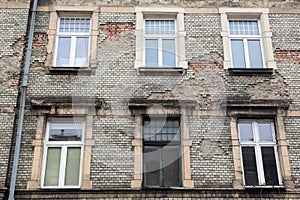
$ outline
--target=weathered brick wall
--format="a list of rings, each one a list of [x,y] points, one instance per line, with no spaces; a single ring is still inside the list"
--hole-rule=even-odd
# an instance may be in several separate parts
[[[4,188],[6,179],[11,145],[11,140],[13,132],[15,116],[15,109],[17,105],[18,90],[23,53],[25,40],[24,41],[27,26],[28,10],[26,9],[6,9],[0,8],[0,19],[1,17],[0,26],[0,75],[0,131],[1,135],[0,140],[0,188]]]
[[[200,116],[196,117],[190,117],[190,136],[192,140],[191,155],[191,164],[192,178],[195,182],[195,188],[231,188],[233,183],[234,177],[234,169],[232,160],[233,160],[231,144],[231,138],[229,121],[226,117],[218,116]]]
[[[112,116],[99,115],[94,117],[93,137],[95,144],[92,150],[91,177],[94,189],[130,189],[130,182],[133,178],[133,152],[131,144],[133,137],[134,122],[132,116],[121,116],[117,117],[113,114],[119,110],[128,111],[128,102],[130,98],[145,98],[151,100],[161,100],[189,98],[197,101],[196,111],[219,110],[220,103],[231,99],[244,100],[257,100],[292,99],[291,110],[299,110],[299,55],[295,50],[299,49],[299,32],[295,31],[299,26],[298,15],[291,14],[287,15],[270,14],[270,24],[273,34],[273,47],[277,50],[275,54],[278,65],[278,71],[271,75],[237,76],[229,76],[223,69],[223,47],[220,33],[221,29],[220,18],[218,14],[185,14],[186,44],[186,57],[190,67],[185,74],[138,75],[134,68],[135,52],[135,39],[133,35],[135,28],[135,13],[99,13],[99,33],[97,55],[97,69],[90,75],[61,75],[49,74],[49,70],[44,66],[48,39],[46,33],[49,21],[49,12],[38,12],[33,50],[32,63],[29,80],[28,99],[39,98],[86,96],[96,100],[100,98],[104,100],[104,107],[102,111],[111,111]],[[196,188],[231,188],[234,175],[229,119],[225,117],[207,116],[190,116],[190,133],[192,141],[191,154],[191,164],[192,176]],[[36,118],[32,116],[27,116],[24,127],[25,132],[20,159],[22,163],[19,170],[17,189],[25,189],[31,173],[32,150],[31,141],[34,137]],[[288,7],[297,8],[295,1],[277,1],[255,1],[251,2],[239,1],[180,1],[179,5],[200,7],[233,6],[255,7],[260,6]],[[299,154],[298,150],[299,141],[295,138],[298,132],[297,118],[287,118],[285,122],[287,134],[291,144],[289,149],[293,179],[298,188],[300,180],[298,158]],[[148,5],[148,1],[133,2],[129,1],[113,1],[109,2],[95,1],[80,1],[81,5]],[[72,5],[75,1],[54,1],[53,4],[66,5]],[[50,1],[41,1],[40,5],[48,5]],[[167,0],[160,3],[171,5]],[[288,27],[291,33],[285,33]]]

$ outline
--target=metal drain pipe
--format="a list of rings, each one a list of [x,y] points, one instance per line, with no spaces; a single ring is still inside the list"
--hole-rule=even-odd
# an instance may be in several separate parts
[[[36,12],[37,8],[38,0],[34,0],[31,12],[32,12],[29,33],[28,46],[26,52],[24,71],[23,80],[21,87],[21,94],[18,123],[17,133],[16,140],[14,156],[12,172],[10,186],[9,196],[9,200],[14,200],[14,195],[15,191],[16,181],[18,166],[20,150],[22,133],[24,116],[25,103],[26,99],[26,92],[28,83],[28,79],[30,64],[32,49],[35,22],[36,18]]]

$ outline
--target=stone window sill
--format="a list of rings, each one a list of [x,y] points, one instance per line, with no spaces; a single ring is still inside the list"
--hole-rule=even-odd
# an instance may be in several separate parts
[[[141,67],[139,68],[138,69],[138,73],[142,75],[156,75],[160,76],[167,75],[179,75],[181,76],[184,72],[186,70],[181,67],[172,68],[162,67]]]
[[[240,76],[245,76],[262,75],[272,75],[273,73],[273,69],[271,68],[256,68],[258,69],[253,68],[249,69],[241,68],[231,68],[227,70],[229,75]]]
[[[50,67],[49,70],[49,74],[60,75],[78,75],[76,74],[83,75],[88,75],[92,74],[92,70],[93,71],[90,67]]]

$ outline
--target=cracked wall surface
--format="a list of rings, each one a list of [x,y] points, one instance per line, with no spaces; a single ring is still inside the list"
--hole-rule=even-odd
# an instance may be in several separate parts
[[[246,102],[262,100],[271,102],[275,100],[289,101],[290,105],[287,111],[300,111],[299,44],[299,14],[269,14],[274,54],[277,64],[277,68],[271,75],[233,76],[223,69],[223,46],[221,34],[221,18],[217,12],[186,13],[184,17],[186,58],[188,69],[183,72],[147,74],[140,73],[134,68],[136,39],[135,34],[136,15],[132,12],[100,12],[98,16],[98,40],[96,69],[90,74],[73,73],[51,74],[46,64],[48,37],[47,32],[49,23],[50,11],[38,11],[29,78],[27,109],[24,126],[24,138],[21,151],[21,161],[17,183],[17,189],[26,189],[26,184],[30,180],[33,150],[31,143],[36,133],[36,113],[32,106],[31,102],[37,100],[43,102],[66,98],[74,100],[81,95],[95,102],[99,100],[103,101],[103,106],[94,114],[93,137],[96,145],[92,148],[91,177],[93,184],[93,189],[99,190],[104,189],[130,189],[130,182],[133,178],[133,168],[134,162],[132,146],[134,127],[134,119],[129,108],[129,101],[134,100],[144,100],[150,102],[176,101],[181,105],[188,100],[195,101],[195,106],[188,123],[192,145],[190,151],[192,180],[194,180],[195,189],[208,188],[232,188],[234,177],[233,155],[231,144],[230,121],[223,106],[229,101],[242,101]],[[77,5],[96,6],[100,5],[113,6],[147,6],[152,5],[181,6],[187,8],[215,8],[223,6],[234,7],[265,7],[287,9],[295,9],[300,8],[298,1],[271,0],[267,1],[196,1],[192,0],[166,1],[129,1],[94,1],[90,0],[54,1],[41,0],[39,4],[44,9],[50,5]],[[300,142],[296,139],[300,129],[298,122],[300,117],[285,117],[286,132],[291,145],[289,151],[293,180],[296,186],[300,188],[299,155],[298,147]],[[24,43],[22,38],[13,42],[15,51],[12,55],[17,55],[19,46]],[[12,78],[8,84],[13,90],[16,86],[16,79]],[[210,112],[218,113],[210,116]]]
[[[0,131],[1,135],[0,140],[0,189],[6,188],[6,182],[10,151],[13,132],[16,108],[17,107],[21,68],[23,64],[22,57],[23,59],[23,53],[25,46],[26,31],[27,27],[28,11],[27,9],[8,9],[0,8],[0,48]],[[2,195],[0,192],[0,199]]]

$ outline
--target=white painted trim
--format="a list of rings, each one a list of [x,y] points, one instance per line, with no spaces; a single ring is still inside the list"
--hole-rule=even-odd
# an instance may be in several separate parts
[[[47,123],[46,132],[44,140],[44,149],[42,166],[41,175],[41,188],[79,188],[81,187],[82,179],[83,161],[84,149],[85,133],[86,129],[86,123],[83,121],[79,121],[82,122],[82,132],[81,141],[65,141],[67,142],[61,141],[56,142],[52,141],[48,141],[50,129],[50,123],[58,121],[63,122],[65,120],[60,119],[59,120],[51,119],[51,117]],[[59,176],[58,185],[56,186],[44,186],[45,172],[47,163],[47,156],[48,148],[52,148],[50,147],[57,147],[61,148],[60,168],[59,172]],[[66,186],[64,185],[65,179],[65,172],[66,166],[67,152],[69,151],[66,149],[70,147],[76,147],[81,149],[80,161],[79,166],[80,164],[79,175],[79,180],[78,185],[70,186]],[[68,122],[73,121],[68,118],[64,118],[66,119],[65,122]]]
[[[174,19],[176,24],[175,27],[177,28],[175,45],[176,51],[176,67],[181,67],[187,70],[188,66],[185,55],[185,38],[186,34],[184,30],[184,8],[172,7],[135,7],[136,19],[136,28],[135,32],[136,40],[136,51],[135,68],[137,69],[141,67],[145,67],[145,48],[144,39],[145,41],[144,34],[144,20],[148,16],[152,18],[154,16],[159,16],[164,15],[161,17],[166,17]]]
[[[230,43],[229,28],[228,23],[229,19],[245,19],[245,20],[249,19],[260,20],[259,25],[261,37],[262,60],[264,64],[263,68],[270,68],[275,69],[277,68],[276,63],[274,59],[272,44],[271,38],[272,34],[270,30],[269,21],[268,17],[269,9],[267,8],[219,8],[219,12],[221,15],[221,25],[222,29],[221,34],[223,40],[224,62],[223,60],[224,69],[232,68],[233,66],[232,60]]]

